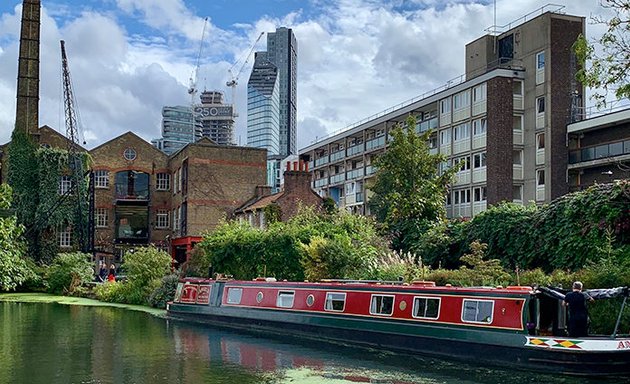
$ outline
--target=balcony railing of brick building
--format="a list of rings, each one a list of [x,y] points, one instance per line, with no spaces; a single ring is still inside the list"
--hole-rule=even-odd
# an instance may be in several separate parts
[[[630,154],[630,139],[628,140],[619,141],[606,144],[582,148],[570,151],[569,154],[569,164],[574,164],[589,161],[607,158]]]

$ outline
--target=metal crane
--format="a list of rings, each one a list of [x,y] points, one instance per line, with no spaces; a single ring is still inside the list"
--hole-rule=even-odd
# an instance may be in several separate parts
[[[236,86],[238,83],[238,79],[245,67],[247,63],[253,52],[256,45],[260,40],[264,34],[262,31],[257,38],[251,46],[246,56],[244,56],[244,60],[235,76],[233,70],[238,64],[242,59],[242,58],[235,62],[228,70],[230,74],[230,80],[225,85],[232,88],[232,105],[233,117],[237,117],[238,115],[236,111],[235,90]]]
[[[206,29],[208,21],[207,16],[204,21],[198,54],[195,67],[191,75],[189,82],[189,87],[188,92],[191,96],[190,108],[191,114],[191,128],[192,142],[196,142],[195,129],[195,116],[194,107],[196,96],[198,92],[197,85],[197,81],[198,73],[200,65],[200,60],[202,52]]]
[[[84,196],[81,196],[82,186],[85,181],[85,176],[80,153],[79,139],[80,129],[77,117],[77,108],[73,90],[65,47],[65,41],[61,40],[62,73],[64,96],[64,106],[65,114],[66,136],[68,140],[68,165],[72,173],[72,186],[70,190],[75,192],[76,200],[75,232],[78,234],[78,242],[81,250],[85,252],[89,250],[93,249],[93,209],[89,210],[88,219],[88,223],[85,222],[85,214],[88,210]],[[93,201],[90,199],[90,208],[93,208]]]

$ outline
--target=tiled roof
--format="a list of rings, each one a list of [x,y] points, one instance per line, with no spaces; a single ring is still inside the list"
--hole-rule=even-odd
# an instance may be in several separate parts
[[[264,208],[269,205],[273,203],[280,197],[284,194],[282,191],[275,194],[265,196],[255,201],[249,205],[246,205],[237,210],[241,212],[254,211]]]

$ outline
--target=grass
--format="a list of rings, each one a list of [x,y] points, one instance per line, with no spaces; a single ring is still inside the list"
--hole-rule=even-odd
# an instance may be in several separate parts
[[[92,299],[77,297],[53,295],[42,293],[4,293],[0,295],[0,301],[11,302],[34,303],[56,303],[68,305],[96,306],[105,307],[112,307],[145,312],[158,317],[166,317],[166,310],[145,306],[124,304],[104,302]]]

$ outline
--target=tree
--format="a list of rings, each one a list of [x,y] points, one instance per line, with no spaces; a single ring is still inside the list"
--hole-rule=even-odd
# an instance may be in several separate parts
[[[374,194],[370,200],[371,209],[392,240],[392,247],[403,252],[409,251],[422,233],[433,225],[445,219],[445,196],[458,166],[438,172],[438,166],[446,164],[447,157],[442,154],[431,154],[427,143],[433,131],[429,130],[420,135],[416,134],[416,118],[410,115],[403,126],[398,124],[390,133],[393,138],[387,150],[376,159],[375,164],[378,169],[370,189]]]
[[[602,0],[600,5],[604,8],[613,12],[614,16],[607,20],[600,17],[593,17],[594,22],[608,27],[606,31],[599,39],[589,42],[582,34],[577,40],[573,48],[582,67],[577,74],[578,81],[589,87],[601,89],[603,91],[594,93],[592,98],[596,100],[597,107],[604,106],[609,91],[613,91],[617,99],[630,97],[630,0]],[[601,46],[602,54],[596,52],[595,45]]]
[[[24,227],[18,223],[15,216],[0,217],[0,291],[7,291],[16,289],[30,278],[34,277],[34,274],[28,266],[25,259],[26,245],[22,239],[22,235],[24,231]],[[6,209],[10,207],[12,191],[10,187],[5,183],[0,186],[0,209]]]

